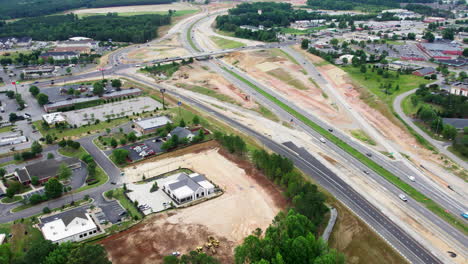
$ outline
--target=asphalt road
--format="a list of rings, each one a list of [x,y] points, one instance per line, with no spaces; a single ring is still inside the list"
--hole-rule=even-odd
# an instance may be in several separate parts
[[[283,120],[288,120],[293,119],[296,125],[298,125],[314,137],[319,138],[319,134],[306,125],[296,120],[281,108],[269,100],[238,79],[234,78],[220,67],[220,65],[228,68],[273,95],[284,103],[288,105],[325,129],[330,128],[330,125],[326,124],[314,116],[310,115],[267,87],[263,86],[255,80],[251,78],[243,72],[225,64],[221,61],[211,62],[204,63],[220,74],[254,98],[280,115]],[[467,237],[462,233],[444,221],[420,204],[412,200],[408,205],[426,217],[426,220],[430,221],[435,225],[440,227],[448,236],[454,238],[451,240],[459,243],[459,248],[463,252],[468,242]],[[458,202],[446,198],[443,192],[434,189],[429,185],[424,186],[421,181],[414,186],[436,201],[444,205],[451,209],[452,213],[460,217],[459,213],[465,211],[466,207]],[[404,169],[404,164],[398,163],[394,164],[387,160],[378,153],[372,157],[372,159],[408,183],[412,183],[408,178],[408,168]],[[359,161],[338,147],[327,141],[327,146],[347,159],[352,166],[359,168],[362,170],[372,171]],[[338,132],[334,132],[334,134],[356,149],[365,154],[374,152],[351,139],[347,136]],[[396,196],[403,192],[380,176],[370,172],[371,177],[385,188],[395,194]],[[184,31],[181,35],[186,47],[193,52],[195,51],[190,45],[188,41],[188,36]],[[198,45],[194,39],[192,39],[193,43],[197,46],[197,49],[202,50]],[[191,27],[188,25],[183,29],[187,30]]]
[[[412,119],[405,114],[401,106],[404,99],[408,96],[416,92],[417,88],[412,90],[411,90],[401,94],[396,97],[393,103],[393,107],[396,113],[414,130],[426,140],[432,144],[437,150],[439,152],[445,155],[454,161],[467,170],[468,170],[468,163],[458,157],[451,152],[446,149],[446,143],[439,141],[434,139],[428,135],[421,129],[416,125],[414,124]]]

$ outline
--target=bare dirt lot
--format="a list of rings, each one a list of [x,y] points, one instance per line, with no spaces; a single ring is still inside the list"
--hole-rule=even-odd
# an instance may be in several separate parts
[[[226,153],[211,141],[206,145],[200,145],[184,150],[178,157],[175,152],[169,157],[146,162],[137,166],[135,170],[131,167],[124,170],[128,181],[141,180],[140,174],[156,175],[180,167],[186,167],[203,174],[222,188],[225,192],[222,196],[184,209],[180,209],[150,216],[141,223],[122,233],[107,238],[100,242],[106,247],[113,263],[160,263],[165,255],[169,255],[173,251],[187,253],[206,242],[207,236],[212,235],[221,241],[216,257],[220,259],[221,263],[234,263],[232,258],[234,247],[238,244],[257,227],[264,229],[270,224],[274,216],[282,209],[286,207],[287,203],[278,189],[247,162]]]
[[[172,4],[150,5],[123,6],[111,7],[101,8],[97,8],[83,9],[73,10],[68,13],[72,12],[75,14],[90,14],[107,13],[111,12],[112,13],[122,13],[145,12],[155,12],[168,11],[169,9],[174,10],[192,10],[197,8],[190,5],[179,3],[174,3]]]
[[[127,54],[127,59],[132,60],[145,61],[143,62],[166,58],[170,57],[183,56],[188,54],[187,50],[178,42],[178,35],[173,35],[173,36],[165,40],[158,43],[152,43],[143,45],[138,49],[136,49]]]
[[[298,105],[340,127],[347,129],[354,127],[343,110],[335,108],[332,103],[322,91],[304,72],[301,66],[288,59],[280,50],[267,50],[231,53],[224,58],[228,63],[232,64],[243,70],[258,81],[280,93],[287,97],[290,101],[294,101]]]

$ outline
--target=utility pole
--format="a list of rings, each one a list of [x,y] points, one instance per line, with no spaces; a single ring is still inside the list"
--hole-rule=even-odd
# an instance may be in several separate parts
[[[166,89],[165,88],[161,88],[160,91],[162,95],[163,105],[163,110],[167,109],[165,107],[164,93],[166,92]]]
[[[181,117],[181,108],[182,102],[180,101],[179,100],[177,104],[179,109],[178,108],[179,112],[179,117]]]
[[[104,70],[106,69],[102,68],[99,68],[99,72],[100,70],[102,74],[102,79],[104,82]]]

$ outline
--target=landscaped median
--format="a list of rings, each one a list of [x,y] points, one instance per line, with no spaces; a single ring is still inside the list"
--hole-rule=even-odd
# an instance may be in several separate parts
[[[262,95],[279,106],[302,122],[310,127],[336,145],[350,154],[378,174],[384,177],[415,200],[425,205],[430,210],[464,233],[468,233],[468,227],[453,215],[447,212],[435,202],[416,190],[410,185],[403,181],[398,177],[394,175],[369,158],[346,143],[325,129],[321,127],[303,115],[292,108],[275,97],[252,83],[241,76],[225,67],[223,67],[224,70],[248,85]]]

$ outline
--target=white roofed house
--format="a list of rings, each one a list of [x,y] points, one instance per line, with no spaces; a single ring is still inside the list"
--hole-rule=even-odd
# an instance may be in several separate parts
[[[90,215],[84,208],[77,208],[71,210],[41,219],[40,227],[45,239],[49,240],[57,244],[70,241],[75,242],[81,241],[98,234],[100,230]]]
[[[196,173],[189,174],[182,172],[169,176],[167,181],[166,181],[161,189],[177,203],[180,204],[200,199],[214,193],[215,187],[209,180],[203,175]]]

